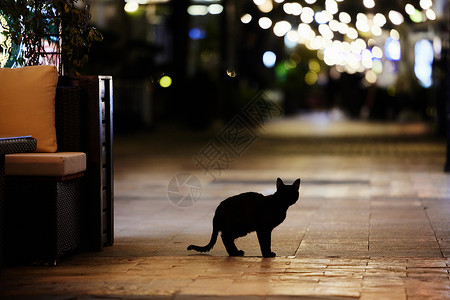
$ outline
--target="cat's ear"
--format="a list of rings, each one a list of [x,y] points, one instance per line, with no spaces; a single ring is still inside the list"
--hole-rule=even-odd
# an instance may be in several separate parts
[[[276,184],[277,190],[280,186],[284,185],[283,181],[279,178],[277,178],[277,180]]]
[[[294,188],[297,188],[295,189],[299,190],[301,180],[300,179],[300,178],[296,180],[293,184]]]

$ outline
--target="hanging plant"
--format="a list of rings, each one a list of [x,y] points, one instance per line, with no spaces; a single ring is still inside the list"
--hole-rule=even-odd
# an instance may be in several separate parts
[[[0,32],[3,36],[0,40],[0,45],[8,57],[10,65],[36,65],[42,63],[58,64],[60,72],[70,75],[78,75],[82,67],[88,62],[90,49],[94,43],[102,40],[102,34],[90,23],[91,17],[88,4],[81,0],[0,0],[0,13],[6,20],[7,25],[1,24]]]

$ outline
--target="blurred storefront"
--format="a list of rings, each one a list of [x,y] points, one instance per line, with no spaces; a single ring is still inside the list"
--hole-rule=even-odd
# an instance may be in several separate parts
[[[339,0],[304,0],[300,1],[270,0],[239,1],[235,0],[202,0],[180,1],[158,0],[89,0],[93,21],[104,33],[105,40],[95,51],[91,66],[94,72],[115,75],[116,124],[118,128],[131,129],[152,127],[163,121],[175,121],[193,128],[207,128],[215,119],[226,120],[234,116],[258,91],[267,90],[282,105],[286,114],[294,114],[301,110],[340,109],[350,118],[410,121],[424,120],[434,122],[444,132],[448,94],[449,5],[447,0],[402,0],[398,1],[378,0],[345,1]]]

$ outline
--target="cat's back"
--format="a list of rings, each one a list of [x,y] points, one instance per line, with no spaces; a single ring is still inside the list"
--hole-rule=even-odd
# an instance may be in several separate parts
[[[257,204],[264,198],[264,195],[254,192],[246,192],[228,198],[222,201],[219,205],[219,207],[224,207],[239,206]]]
[[[230,197],[222,201],[217,208],[214,217],[216,223],[221,230],[230,230],[240,236],[242,236],[250,232],[255,230],[254,227],[260,215],[261,207],[264,199],[264,195],[254,192],[248,192]]]

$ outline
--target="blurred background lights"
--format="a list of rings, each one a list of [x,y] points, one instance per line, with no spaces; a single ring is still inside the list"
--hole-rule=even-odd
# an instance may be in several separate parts
[[[381,48],[377,46],[374,46],[372,49],[372,54],[374,58],[378,58],[378,59],[382,58],[383,54],[383,52]]]
[[[399,64],[395,63],[402,58],[399,28],[405,21],[404,16],[408,17],[414,23],[420,23],[438,18],[433,8],[433,0],[403,1],[400,10],[375,11],[377,4],[376,0],[359,0],[364,7],[359,11],[347,11],[339,10],[341,3],[345,0],[304,0],[304,2],[279,0],[253,0],[262,12],[280,11],[286,15],[285,19],[263,17],[258,20],[260,27],[264,29],[272,28],[274,36],[283,37],[284,46],[293,53],[300,43],[308,50],[315,51],[318,58],[307,61],[309,69],[304,78],[307,85],[314,85],[320,81],[321,63],[330,67],[337,74],[344,72],[351,74],[360,73],[363,77],[364,86],[375,84],[386,87],[397,77]],[[286,78],[288,71],[296,67],[298,62],[291,59],[278,63],[281,58],[271,51],[266,51],[262,57],[264,66],[274,69],[278,79]],[[424,59],[416,61],[415,72],[422,86],[427,87],[431,84],[431,63]],[[415,45],[416,58],[426,51],[435,53],[434,42],[424,41]],[[249,23],[252,19],[251,15],[247,14],[241,17],[242,23]],[[405,27],[411,26],[411,21]],[[405,35],[405,42],[409,38]]]
[[[431,0],[420,0],[419,4],[421,8],[425,10],[431,8],[433,4]]]
[[[400,42],[390,37],[388,37],[385,42],[385,57],[390,60],[395,61],[396,61],[400,60],[401,54],[401,49]]]
[[[241,22],[245,24],[247,24],[251,22],[252,18],[253,17],[249,14],[244,14],[241,18]]]
[[[436,13],[431,9],[427,9],[426,12],[426,17],[430,20],[436,20]]]
[[[308,24],[301,23],[298,27],[298,30],[297,30],[299,37],[299,43],[305,44],[310,41],[314,38],[316,34],[315,33]]]
[[[363,4],[365,7],[370,9],[371,8],[375,7],[375,3],[374,0],[363,0]]]
[[[333,15],[337,13],[338,11],[338,6],[336,1],[334,0],[326,0],[325,3],[325,10],[329,13]]]
[[[346,23],[347,24],[351,22],[351,17],[348,13],[344,12],[340,12],[339,17],[339,19],[342,23]]]
[[[166,75],[162,77],[161,78],[159,82],[159,83],[161,87],[166,88],[170,87],[172,83],[172,79],[168,76]]]
[[[413,14],[409,14],[410,19],[414,22],[417,23],[419,23],[423,21],[423,19],[422,12],[416,9],[415,9]]]
[[[358,33],[356,29],[352,28],[348,28],[348,30],[346,34],[348,38],[353,39],[359,38],[358,37]]]
[[[223,6],[219,4],[212,4],[208,6],[208,13],[215,15],[217,14],[221,14],[223,11]]]
[[[138,3],[134,1],[130,1],[125,4],[124,9],[127,13],[132,13],[136,12],[139,8],[139,4]]]
[[[274,67],[274,66],[276,62],[276,56],[274,52],[270,51],[266,51],[263,55],[262,60],[263,58],[263,63],[265,67],[270,68]]]
[[[383,27],[386,23],[386,18],[383,14],[379,13],[377,13],[373,18],[373,23],[378,26],[381,27]]]
[[[334,36],[334,35],[332,31],[329,26],[325,24],[320,24],[322,25],[319,25],[318,29],[322,36],[327,39],[331,40]]]
[[[370,70],[366,72],[365,76],[365,80],[370,84],[375,84],[377,80],[377,75],[371,70]]]
[[[361,61],[363,66],[367,69],[371,69],[373,66],[372,58],[372,54],[369,49],[364,49],[361,53]]]
[[[302,13],[303,7],[299,4],[301,3],[293,2],[289,2],[284,4],[283,5],[283,9],[286,14],[288,14],[298,16]]]
[[[314,14],[315,14],[313,9],[309,7],[304,7],[303,9],[300,17],[302,22],[307,24],[311,23],[314,19]]]
[[[381,74],[383,71],[383,64],[380,59],[375,59],[374,58],[373,63],[372,71],[376,73],[377,74]]]
[[[226,71],[227,76],[231,77],[232,78],[233,78],[237,76],[237,72],[236,71],[234,68],[228,68]]]
[[[405,12],[409,15],[413,14],[415,12],[415,8],[411,3],[410,5],[409,3],[405,5]]]
[[[310,70],[316,73],[319,73],[321,69],[320,66],[319,62],[318,61],[314,59],[310,59],[308,63],[308,66]]]
[[[187,9],[188,14],[192,16],[202,16],[207,14],[208,12],[208,6],[202,5],[190,5]]]
[[[367,23],[368,22],[368,18],[367,15],[366,15],[363,13],[358,13],[356,17],[357,19],[357,21],[363,22]]]
[[[399,33],[396,29],[392,29],[390,32],[390,37],[395,40],[399,40],[400,39],[400,35]]]
[[[266,0],[261,4],[257,5],[258,9],[262,12],[264,13],[268,13],[272,11],[273,9],[273,4],[271,0]]]
[[[267,17],[263,17],[258,20],[258,22],[259,26],[263,29],[267,29],[271,27],[272,25],[272,20]]]
[[[189,37],[193,40],[197,40],[204,39],[206,36],[206,31],[202,29],[195,27],[196,28],[191,28],[188,33]]]
[[[334,19],[330,21],[329,24],[331,30],[335,32],[339,30],[339,27],[341,23],[338,21]]]
[[[314,18],[317,24],[323,24],[327,23],[333,19],[333,17],[329,12],[325,11],[318,11],[320,12],[316,12]]]
[[[284,65],[286,68],[287,69],[294,69],[297,65],[297,64],[293,59],[289,59],[289,60],[284,61]]]
[[[439,59],[441,58],[442,50],[442,39],[440,37],[436,36],[433,39],[433,46],[434,54],[435,58]]]
[[[289,48],[295,48],[297,45],[299,41],[299,36],[298,32],[294,30],[290,30],[284,37],[284,42],[286,47]]]
[[[292,26],[288,21],[278,21],[274,26],[273,30],[275,35],[279,37],[284,36],[287,32],[291,30]]]
[[[310,71],[308,72],[307,72],[305,76],[305,80],[306,84],[310,85],[310,86],[315,84],[317,82],[318,78],[318,77],[317,73]]]
[[[434,58],[434,51],[433,46],[429,40],[421,40],[415,43],[414,49],[415,61],[414,68],[414,72],[419,81],[420,85],[425,88],[431,87],[433,82],[432,77],[432,66]]]
[[[396,25],[400,25],[404,22],[404,18],[402,14],[400,12],[393,10],[391,10],[388,15],[389,19],[392,23],[392,24]]]
[[[381,27],[378,26],[374,24],[373,26],[372,24],[371,31],[374,36],[380,36],[382,35],[382,31]]]

